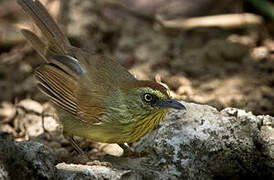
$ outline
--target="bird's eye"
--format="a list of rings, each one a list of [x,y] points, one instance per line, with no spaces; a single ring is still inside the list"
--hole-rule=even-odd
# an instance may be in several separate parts
[[[145,95],[144,93],[143,99],[147,102],[151,102],[153,100],[153,96],[151,94],[147,93]]]

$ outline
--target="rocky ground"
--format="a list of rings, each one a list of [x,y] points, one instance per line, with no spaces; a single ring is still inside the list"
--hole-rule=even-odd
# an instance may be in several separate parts
[[[135,144],[135,152],[142,152],[143,157],[118,157],[122,152],[116,144],[102,144],[89,142],[79,139],[81,147],[87,153],[83,155],[76,154],[65,139],[61,135],[61,131],[53,117],[47,117],[45,121],[47,132],[42,128],[40,115],[27,113],[17,118],[28,133],[29,141],[14,140],[12,136],[14,132],[0,133],[0,163],[0,178],[9,179],[99,179],[188,179],[192,180],[199,179],[244,179],[248,178],[257,179],[274,179],[273,171],[274,155],[273,147],[274,137],[274,118],[270,116],[256,116],[249,112],[233,108],[227,108],[219,112],[218,110],[210,106],[182,102],[186,107],[188,111],[171,111],[160,125],[154,130]],[[30,100],[26,100],[20,104],[28,103],[35,107],[36,103]]]
[[[64,27],[67,31],[73,44],[107,56],[114,57],[140,79],[158,79],[169,86],[174,97],[185,101],[212,106],[217,109],[206,106],[190,105],[191,109],[197,106],[197,110],[191,110],[192,115],[173,115],[183,120],[177,131],[165,132],[160,128],[167,126],[172,129],[177,128],[170,125],[174,119],[168,117],[165,123],[157,130],[148,137],[154,139],[155,133],[162,133],[166,136],[177,138],[176,133],[183,133],[185,138],[175,145],[170,142],[162,142],[164,138],[157,140],[154,144],[146,138],[137,144],[138,149],[147,149],[155,154],[147,159],[135,159],[136,167],[131,162],[127,168],[128,159],[123,159],[121,167],[117,165],[116,160],[112,160],[113,168],[107,162],[98,173],[105,172],[115,173],[117,179],[124,177],[140,178],[146,177],[150,171],[157,177],[163,177],[158,172],[165,172],[175,179],[181,177],[192,179],[199,177],[221,179],[226,177],[232,179],[254,176],[264,179],[273,177],[273,144],[273,128],[274,104],[274,22],[264,16],[264,22],[255,26],[244,26],[237,28],[222,29],[217,27],[184,30],[178,29],[158,29],[154,18],[160,14],[168,19],[183,15],[164,9],[160,12],[155,11],[153,4],[147,8],[133,4],[131,0],[126,1],[126,8],[121,8],[119,4],[111,3],[107,1],[77,1],[69,0],[61,4],[61,11],[58,11],[58,0],[44,1],[52,14],[58,14]],[[25,41],[18,31],[20,27],[33,27],[14,0],[10,1],[5,0],[0,2],[0,128],[0,132],[8,132],[11,136],[1,133],[1,140],[15,148],[13,152],[20,152],[16,158],[20,159],[28,147],[36,154],[41,155],[46,166],[40,167],[50,173],[45,176],[38,171],[33,176],[32,166],[39,166],[34,163],[24,172],[29,172],[26,177],[57,177],[65,179],[66,175],[59,177],[56,172],[68,172],[70,168],[67,163],[86,164],[86,160],[77,155],[70,144],[63,138],[59,124],[52,108],[45,97],[38,91],[32,73],[43,61]],[[105,158],[105,154],[121,155],[121,149],[115,145],[100,144],[78,138],[80,145],[89,156],[90,160],[111,161]],[[159,166],[160,170],[150,170],[138,169],[140,164],[147,164],[151,167],[156,168],[157,156],[166,155]],[[216,4],[215,10],[220,13],[235,12],[235,7],[225,8]],[[0,177],[13,177],[4,173],[13,171],[14,166],[10,169],[0,166]],[[82,172],[96,172],[88,167],[76,166]],[[223,169],[214,167],[230,162],[231,166]],[[182,153],[174,155],[166,152],[176,151],[178,147]],[[41,113],[45,111],[44,129],[42,125]],[[215,115],[197,115],[204,111],[213,113]],[[36,159],[36,155],[25,158],[31,162]],[[102,177],[94,173],[92,177],[111,178],[115,175]],[[229,109],[221,110],[228,107],[239,108],[246,111]],[[0,156],[4,156],[8,149],[3,148]],[[130,11],[131,7],[138,9],[138,13]],[[31,140],[32,143],[25,144],[24,140]],[[251,8],[242,7],[241,12]],[[176,156],[175,161],[168,156]],[[74,177],[82,177],[81,173]],[[212,168],[207,172],[208,165]],[[211,148],[207,143],[213,143]],[[20,162],[14,167],[20,167]],[[189,125],[187,119],[193,123]],[[247,126],[251,129],[243,129]],[[253,114],[245,113],[249,111]]]

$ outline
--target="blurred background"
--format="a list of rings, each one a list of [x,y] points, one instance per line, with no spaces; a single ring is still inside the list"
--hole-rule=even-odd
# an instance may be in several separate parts
[[[261,114],[274,116],[274,3],[268,0],[155,0],[42,0],[51,13],[58,21],[62,28],[68,35],[73,45],[87,49],[91,52],[103,54],[112,57],[118,61],[140,79],[155,79],[168,85],[174,97],[185,101],[211,105],[219,110],[228,107],[235,107],[250,111],[257,115]],[[24,39],[20,33],[20,28],[35,28],[31,21],[23,12],[14,0],[0,0],[0,131],[5,131],[18,135],[23,131],[20,124],[15,123],[21,111],[31,113],[38,118],[43,110],[49,107],[47,98],[38,91],[32,73],[43,61]]]

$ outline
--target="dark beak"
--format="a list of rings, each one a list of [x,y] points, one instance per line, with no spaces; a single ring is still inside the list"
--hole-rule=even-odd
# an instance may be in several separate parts
[[[186,110],[185,106],[179,102],[175,100],[168,98],[167,100],[161,101],[159,102],[158,106],[164,108],[171,108],[181,110]]]

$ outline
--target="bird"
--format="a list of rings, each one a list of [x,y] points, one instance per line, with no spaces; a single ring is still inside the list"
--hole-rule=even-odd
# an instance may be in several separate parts
[[[37,85],[41,92],[48,96],[54,107],[63,127],[63,135],[73,146],[79,153],[83,152],[73,137],[76,136],[83,137],[97,142],[110,143],[116,143],[124,148],[126,143],[132,143],[137,141],[151,131],[155,126],[161,122],[166,114],[171,108],[181,110],[186,110],[184,105],[170,97],[170,91],[166,87],[159,83],[153,81],[136,79],[127,69],[120,65],[118,61],[110,57],[99,54],[95,54],[74,46],[70,43],[68,38],[65,34],[59,27],[47,10],[39,0],[17,0],[18,3],[26,13],[34,22],[41,32],[42,38],[37,35],[32,31],[27,29],[21,29],[22,33],[32,46],[45,61],[34,72],[34,76],[37,81]]]

